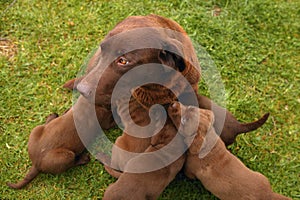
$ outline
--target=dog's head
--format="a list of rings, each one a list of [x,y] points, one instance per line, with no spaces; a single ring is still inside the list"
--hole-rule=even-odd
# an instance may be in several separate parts
[[[157,27],[145,27],[141,25],[137,28],[133,23],[140,23],[135,20],[129,22],[125,20],[116,26],[101,43],[99,48],[90,65],[92,69],[88,69],[88,74],[81,80],[77,86],[77,90],[88,99],[97,105],[108,107],[110,106],[112,93],[117,83],[123,75],[133,69],[144,65],[148,66],[147,70],[140,71],[136,71],[131,78],[143,80],[153,77],[162,81],[162,84],[153,83],[148,83],[131,89],[132,95],[143,105],[148,107],[154,104],[167,104],[177,99],[178,95],[185,92],[188,82],[195,92],[197,89],[197,84],[200,78],[200,70],[197,59],[189,39],[185,34],[168,29]],[[188,81],[186,83],[181,82],[178,73]],[[161,65],[160,70],[156,67],[151,68],[151,64],[154,66]],[[129,29],[130,25],[126,26],[126,22],[131,24],[134,28]]]

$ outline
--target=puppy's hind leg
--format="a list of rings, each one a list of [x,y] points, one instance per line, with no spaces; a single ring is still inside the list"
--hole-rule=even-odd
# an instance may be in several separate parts
[[[58,174],[64,172],[70,168],[78,165],[82,164],[80,157],[78,158],[80,159],[77,158],[74,152],[67,149],[62,148],[58,148],[49,151],[46,154],[42,159],[40,165],[40,170],[43,172],[47,173]]]

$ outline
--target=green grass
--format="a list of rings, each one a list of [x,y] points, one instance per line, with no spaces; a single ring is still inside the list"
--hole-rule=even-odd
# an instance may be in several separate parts
[[[270,112],[271,116],[265,125],[257,131],[238,137],[236,143],[230,147],[231,151],[243,161],[249,168],[262,173],[268,177],[274,190],[295,199],[300,199],[300,158],[299,154],[300,104],[300,37],[300,1],[271,0],[235,1],[205,1],[197,3],[187,1],[149,1],[143,3],[137,0],[129,1],[62,0],[48,1],[26,0],[22,1],[2,0],[0,4],[0,39],[6,39],[6,45],[0,40],[0,146],[0,199],[100,199],[108,185],[116,180],[106,173],[101,164],[94,160],[86,166],[75,168],[56,176],[44,174],[40,175],[24,191],[16,191],[8,188],[4,183],[22,179],[31,164],[27,152],[28,136],[32,128],[43,122],[48,114],[54,112],[61,113],[71,105],[72,94],[61,87],[67,80],[75,77],[85,59],[97,46],[110,29],[118,22],[130,15],[145,15],[151,13],[159,14],[175,20],[181,24],[197,44],[202,45],[213,59],[217,68],[221,75],[226,91],[226,106],[241,121],[251,121],[266,112]],[[198,181],[190,181],[186,179],[176,179],[167,188],[159,199],[216,199],[204,189]],[[221,8],[221,13],[218,17],[211,16],[215,4]],[[207,94],[206,86],[202,82],[199,92]]]

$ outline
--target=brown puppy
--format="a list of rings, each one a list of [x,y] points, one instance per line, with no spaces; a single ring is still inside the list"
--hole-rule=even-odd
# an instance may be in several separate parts
[[[101,127],[106,128],[111,127],[112,122],[110,119],[111,112],[105,111],[100,107],[98,108],[91,104],[84,98],[80,96],[76,104],[62,116],[56,118],[52,115],[47,119],[46,124],[35,127],[30,134],[28,144],[28,150],[29,156],[32,162],[32,166],[23,180],[15,184],[11,183],[7,183],[10,188],[21,189],[36,177],[40,172],[56,174],[61,173],[74,166],[84,164],[89,161],[89,156],[83,153],[85,149],[82,138],[86,144],[95,137],[99,133],[97,129],[98,121],[100,121]],[[75,122],[75,115],[76,117],[76,121],[85,125],[85,129],[88,134],[80,138],[78,132]],[[97,114],[97,121],[93,121],[89,118],[94,110]]]
[[[131,97],[129,103],[124,99],[119,100],[117,104],[117,112],[123,124],[124,130],[121,136],[118,137],[112,150],[112,156],[110,166],[105,166],[106,171],[111,175],[117,178],[120,176],[120,171],[123,171],[126,165],[129,160],[136,156],[136,153],[143,153],[150,145],[154,140],[158,140],[158,136],[151,139],[152,136],[156,134],[163,136],[165,131],[166,138],[168,137],[175,136],[175,130],[171,121],[167,119],[166,124],[159,123],[162,119],[162,112],[154,108],[153,107],[151,111],[147,108],[141,105],[135,98]],[[143,131],[141,127],[145,127],[149,126],[145,129]],[[101,161],[101,157],[105,159],[105,156],[101,155],[100,158]],[[153,126],[151,128],[150,121]],[[171,135],[172,129],[174,133]],[[127,112],[128,107],[129,107],[129,112]],[[136,128],[135,125],[139,125]],[[132,154],[126,152],[132,152]],[[151,102],[154,104],[156,102]]]
[[[136,200],[134,199],[143,200],[156,200],[170,182],[174,179],[176,175],[181,169],[185,160],[185,154],[181,154],[183,153],[185,146],[182,138],[178,133],[178,137],[175,137],[177,131],[172,122],[168,122],[161,132],[152,137],[150,146],[146,149],[145,153],[154,153],[150,155],[141,154],[128,161],[124,170],[125,172],[120,175],[119,179],[108,187],[104,194],[103,200]],[[182,155],[178,158],[172,158],[173,154]],[[169,164],[170,159],[175,160]]]
[[[172,20],[156,15],[148,15],[146,16],[135,16],[129,17],[121,22],[111,31],[108,34],[100,45],[100,47],[88,63],[86,75],[76,80],[71,80],[64,85],[64,87],[77,89],[86,97],[98,105],[106,107],[110,107],[110,101],[113,90],[117,82],[127,71],[143,64],[152,63],[162,63],[180,72],[188,81],[194,90],[194,94],[198,94],[198,82],[200,78],[200,68],[194,48],[188,36],[181,26]],[[216,119],[214,126],[217,132],[221,137],[226,145],[231,145],[238,134],[248,132],[256,129],[262,125],[268,119],[268,114],[264,115],[262,118],[255,122],[247,124],[241,124],[230,112],[216,104],[206,97],[198,95],[199,108],[210,109],[214,112]],[[175,96],[161,86],[153,87],[153,83],[152,86],[144,86],[135,92],[138,95],[143,95],[147,99],[155,98],[159,97],[161,104],[170,103],[169,100],[174,100],[179,96],[190,95],[183,92],[185,87],[179,89]],[[124,33],[141,28],[149,28],[153,28],[144,32],[129,32],[126,36]],[[169,89],[176,88],[177,82],[173,81],[168,80]],[[157,90],[163,93],[164,98],[156,93]],[[163,28],[175,31],[161,31],[162,27]],[[148,107],[147,102],[139,102]],[[156,50],[146,47],[151,46],[157,48]],[[167,77],[167,73],[158,74]],[[145,71],[141,77],[149,72]],[[117,54],[114,52],[126,52]]]
[[[136,124],[140,126],[145,126],[150,123],[150,119],[147,110],[143,107],[133,98],[131,98],[129,104],[121,100],[117,104],[117,111],[120,117],[123,124],[124,128],[122,135],[117,138],[114,145],[116,145],[112,149],[112,156],[110,166],[105,166],[106,171],[111,175],[119,179],[120,174],[121,173],[117,171],[123,171],[127,162],[135,155],[127,154],[125,153],[127,152],[140,153],[144,152],[151,144],[151,137],[147,137],[135,136],[128,134],[128,129],[133,125],[132,123]],[[129,113],[126,112],[128,105],[129,107]],[[102,156],[99,157],[100,161]]]
[[[168,112],[169,115],[181,134],[185,137],[185,141],[188,146],[190,145],[185,166],[186,175],[190,178],[198,178],[206,188],[216,196],[222,200],[237,200],[241,199],[256,200],[276,200],[284,200],[289,198],[273,192],[267,178],[261,174],[248,169],[241,161],[230,153],[226,148],[223,141],[216,135],[213,125],[214,121],[214,117],[211,111],[205,110],[190,106],[188,107],[176,102],[169,107]]]

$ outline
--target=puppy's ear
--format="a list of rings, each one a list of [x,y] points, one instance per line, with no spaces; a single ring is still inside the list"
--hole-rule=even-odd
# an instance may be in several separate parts
[[[169,39],[163,44],[163,48],[159,53],[158,57],[162,64],[163,64],[181,72],[184,71],[185,67],[185,63],[183,55],[182,47],[182,43],[175,39]]]
[[[201,147],[204,141],[203,135],[202,137],[200,134],[197,134],[194,138],[192,142],[189,147],[189,150],[192,155],[196,155],[200,153]],[[188,138],[184,139],[187,140],[187,139]]]

